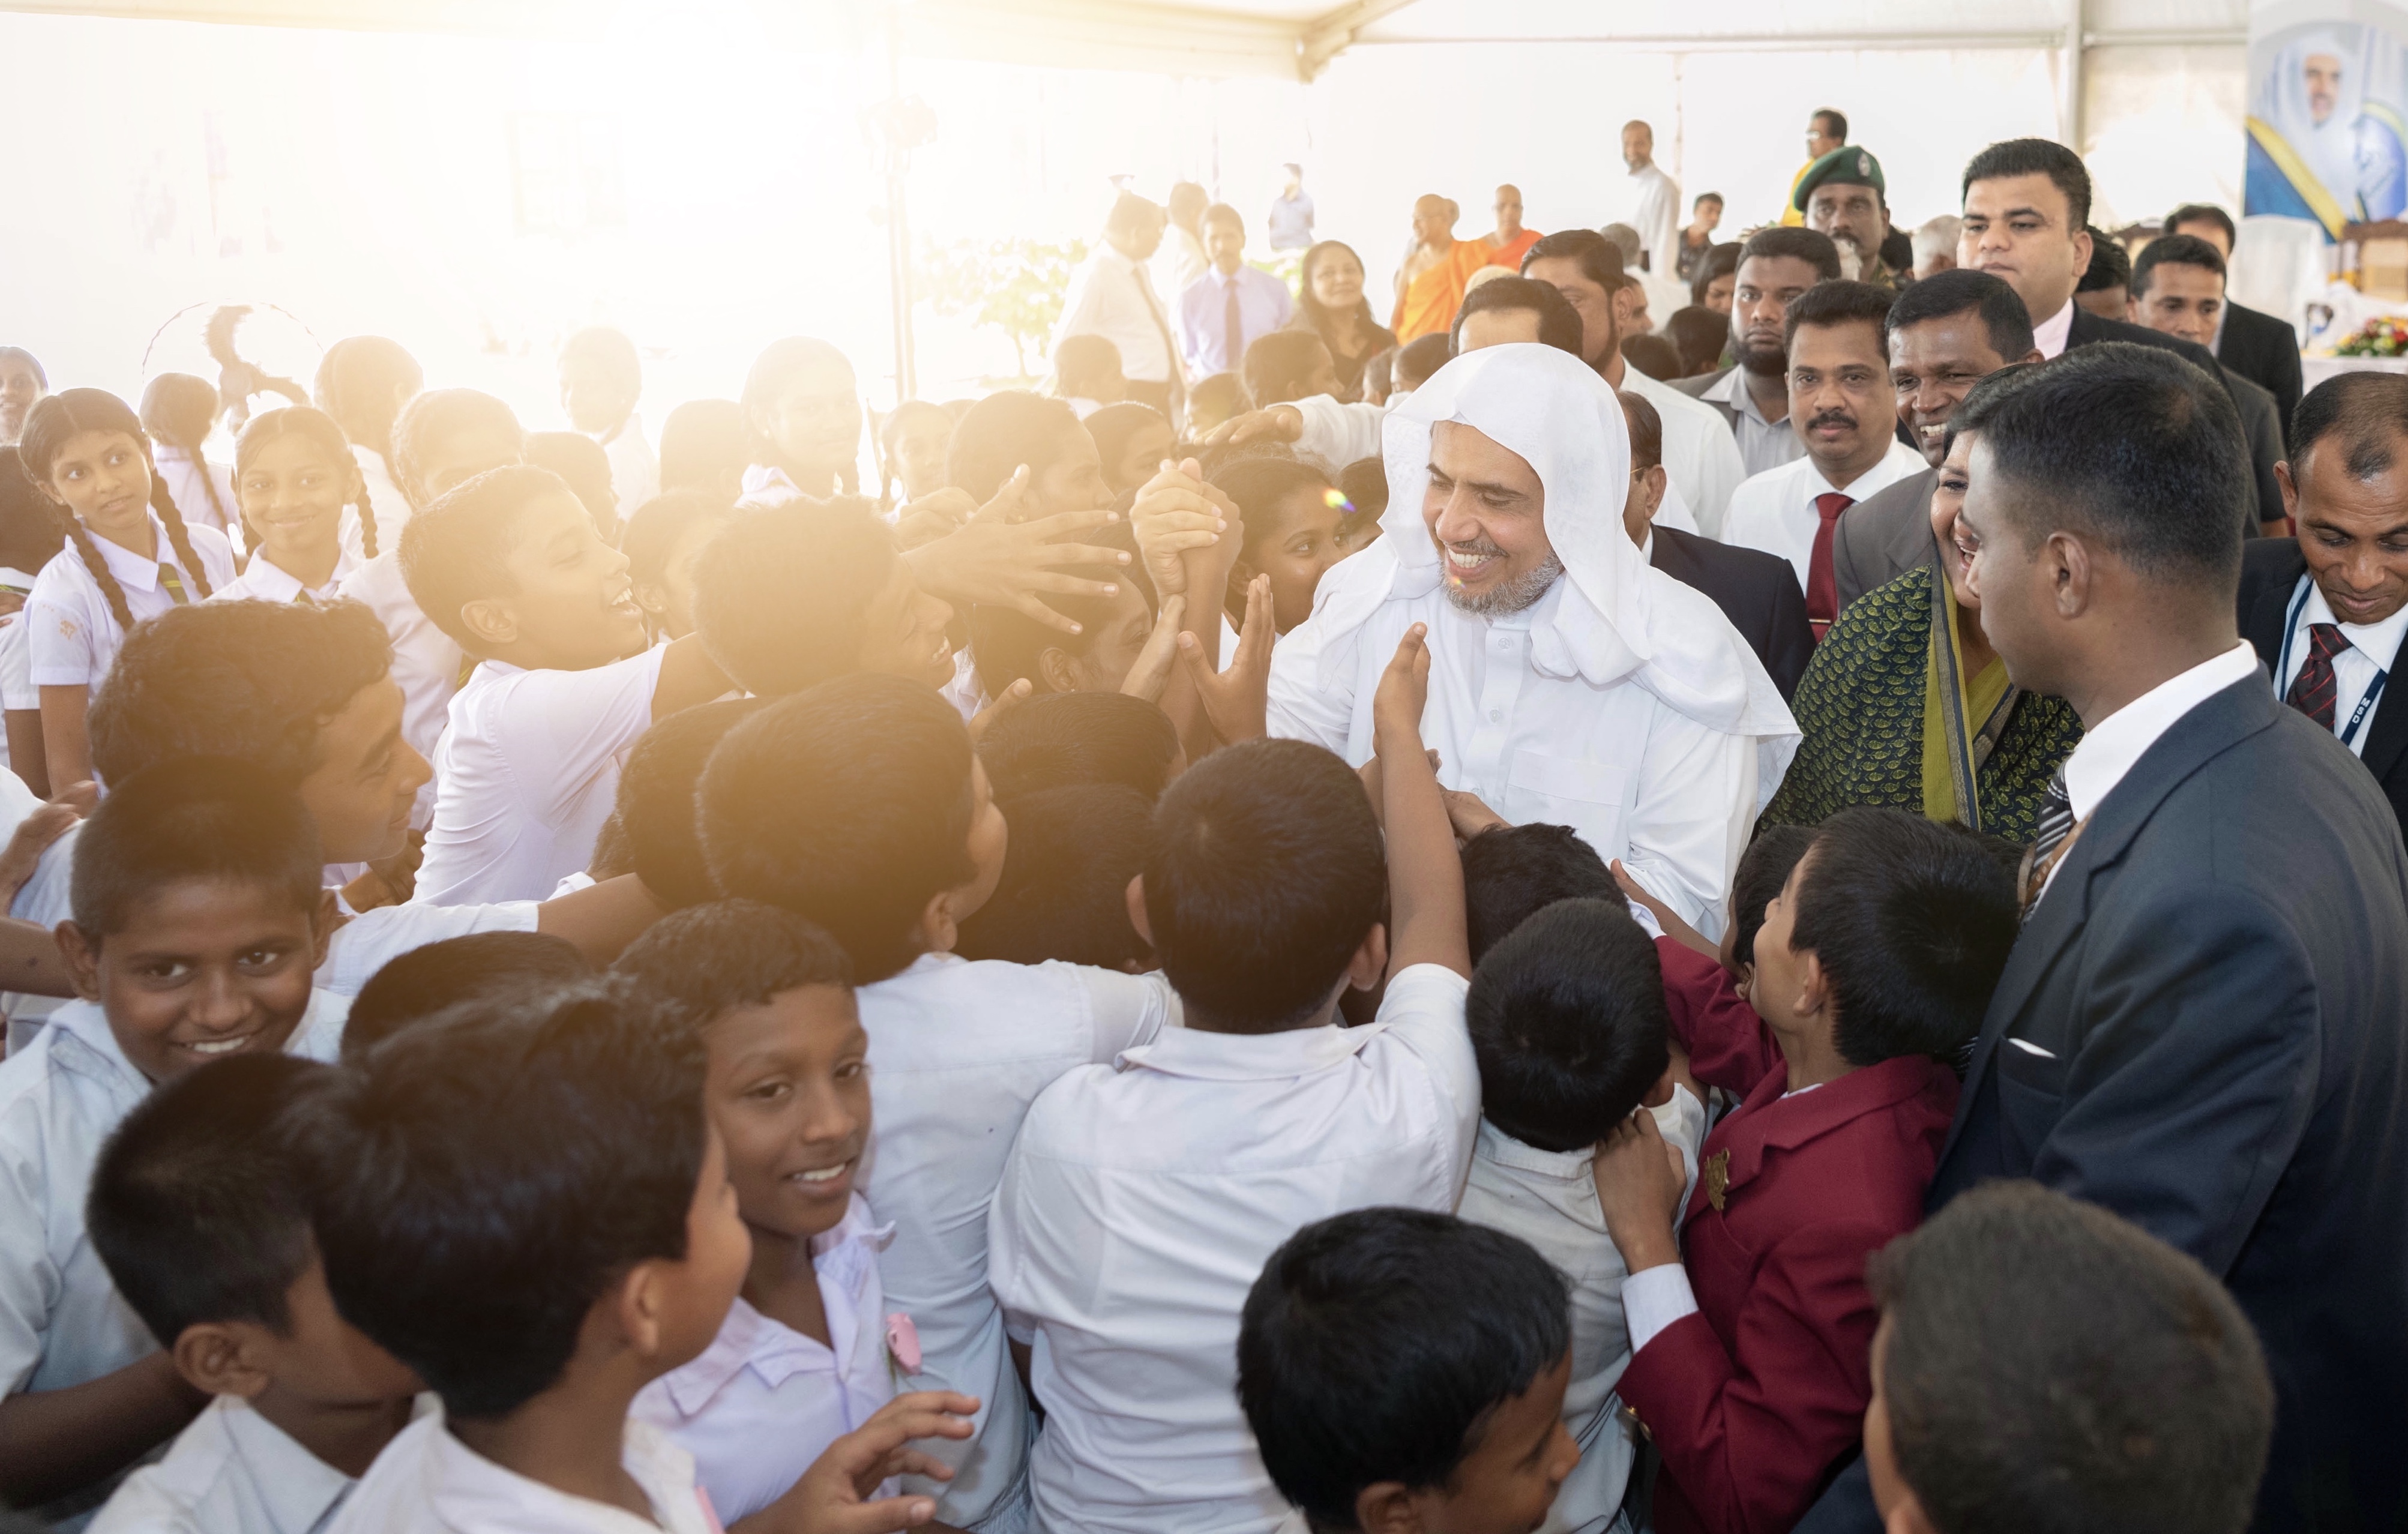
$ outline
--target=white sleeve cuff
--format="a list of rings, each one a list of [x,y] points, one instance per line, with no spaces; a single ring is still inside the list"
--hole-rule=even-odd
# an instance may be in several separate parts
[[[1684,1265],[1674,1263],[1656,1266],[1627,1276],[1623,1285],[1622,1299],[1634,1356],[1667,1327],[1698,1310]]]

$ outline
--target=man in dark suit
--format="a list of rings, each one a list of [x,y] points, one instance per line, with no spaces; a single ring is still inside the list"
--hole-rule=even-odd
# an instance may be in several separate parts
[[[2061,771],[2024,869],[2028,920],[1990,1003],[1928,1203],[1934,1209],[1986,1178],[2030,1177],[2119,1213],[2192,1254],[2225,1283],[2258,1331],[2277,1389],[2277,1426],[2255,1528],[2389,1531],[2408,1513],[2408,863],[2388,804],[2329,731],[2278,702],[2233,620],[2243,541],[2233,535],[2247,485],[2229,399],[2204,377],[2134,347],[2094,348],[2036,369],[2001,399],[1973,451],[1962,527],[1978,544],[1971,577],[1982,594],[1984,627],[2017,684],[2071,701],[2087,731]],[[1861,1469],[1846,1474],[1799,1527],[1816,1531],[1875,1527]]]
[[[2285,495],[2299,538],[2258,539],[2244,552],[2238,604],[2239,626],[2271,673],[2274,692],[2332,733],[2363,762],[2404,826],[2408,824],[2408,690],[2386,686],[2408,626],[2408,376],[2348,372],[2328,380],[2306,397],[2297,416],[2298,447],[2284,472]]]
[[[2225,262],[2213,244],[2187,235],[2167,235],[2148,244],[2131,271],[2127,302],[2130,320],[2163,335],[2206,346],[2212,343],[2227,310]],[[2284,457],[2287,416],[2272,393],[2228,364],[2218,364],[2248,437],[2258,505],[2252,531],[2279,535],[2284,515],[2282,493],[2275,478],[2275,466]]]
[[[2028,313],[2014,289],[1993,274],[1958,268],[1935,274],[1905,289],[1893,307],[1884,328],[1902,433],[1932,467],[1885,488],[1845,510],[1835,528],[1832,566],[1840,609],[1914,567],[1937,565],[1938,552],[1930,521],[1931,493],[1945,452],[1945,427],[1969,391],[1985,377],[2013,364],[2039,362]]]
[[[2303,394],[2303,380],[2298,336],[2293,325],[2280,318],[2226,299],[2214,347],[2219,360],[2231,370],[2265,388],[2274,398],[2286,442],[2290,440],[2292,419]],[[2238,233],[2229,214],[2214,205],[2185,205],[2169,215],[2164,227],[2168,235],[2192,235],[2214,246],[2226,264],[2231,261]]]
[[[1814,647],[1802,593],[1789,561],[1760,551],[1737,547],[1652,523],[1668,483],[1661,464],[1661,421],[1650,401],[1627,390],[1618,392],[1631,440],[1632,478],[1625,507],[1625,526],[1655,568],[1710,596],[1753,649],[1785,701],[1792,697]]]

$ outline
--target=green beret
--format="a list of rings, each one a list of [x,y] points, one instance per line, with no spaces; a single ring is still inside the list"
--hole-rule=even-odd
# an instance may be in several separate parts
[[[1870,186],[1885,201],[1885,180],[1879,160],[1868,151],[1854,146],[1843,146],[1817,159],[1799,179],[1793,193],[1793,207],[1802,214],[1807,208],[1813,190],[1823,184],[1845,185],[1857,184]]]

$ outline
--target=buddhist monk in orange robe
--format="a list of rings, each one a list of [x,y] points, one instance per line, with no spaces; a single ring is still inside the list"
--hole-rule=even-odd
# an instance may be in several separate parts
[[[1526,251],[1541,237],[1540,232],[1522,225],[1523,199],[1518,188],[1505,183],[1497,189],[1494,208],[1497,222],[1496,230],[1484,237],[1482,242],[1489,248],[1489,262],[1518,273]]]
[[[1416,200],[1412,222],[1419,244],[1398,275],[1398,295],[1391,324],[1400,345],[1425,335],[1447,332],[1451,327],[1469,275],[1491,261],[1492,252],[1483,240],[1455,240],[1453,231],[1458,214],[1453,201],[1432,194]]]

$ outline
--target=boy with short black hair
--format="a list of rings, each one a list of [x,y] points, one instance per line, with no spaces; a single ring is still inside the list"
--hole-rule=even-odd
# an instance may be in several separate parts
[[[693,570],[695,634],[712,659],[737,684],[760,696],[782,696],[855,671],[892,673],[940,688],[954,677],[953,647],[946,630],[953,609],[919,585],[911,563],[896,553],[891,533],[867,501],[844,496],[834,501],[742,510],[702,549]]]
[[[1155,704],[1117,692],[1040,694],[994,716],[977,741],[977,751],[998,796],[1010,798],[1055,787],[1109,783],[1129,787],[1152,801],[1188,765],[1175,724]]]
[[[354,1065],[377,1045],[403,1028],[464,1001],[537,991],[592,977],[595,968],[570,942],[540,932],[499,930],[446,939],[403,953],[380,968],[351,1000],[340,1052],[342,1063]]]
[[[2239,1534],[2251,1524],[2271,1441],[2275,1398],[2264,1356],[2245,1316],[2229,1292],[2195,1259],[2102,1209],[2027,1182],[2000,1182],[1973,1189],[1873,1257],[1870,1282],[1883,1316],[1871,1348],[1872,1394],[1863,1430],[1872,1495],[1890,1534],[2122,1534],[2140,1527],[2170,1534]]]
[[[538,468],[516,466],[488,470],[444,495],[409,522],[399,543],[402,569],[417,605],[478,664],[451,702],[448,726],[436,752],[437,803],[417,880],[417,898],[437,906],[542,897],[586,865],[611,800],[624,753],[652,721],[726,692],[730,681],[694,637],[648,649],[644,614],[633,599],[626,558],[601,539],[581,504],[559,478]]]
[[[1299,1229],[1272,1254],[1246,1295],[1237,1346],[1237,1393],[1271,1482],[1296,1510],[1283,1528],[1321,1534],[1520,1534],[1539,1527],[1582,1453],[1566,1430],[1562,1405],[1574,1355],[1563,1278],[1536,1251],[1511,1236],[1439,1212],[1379,1207],[1340,1214]]]
[[[96,1534],[264,1534],[317,1525],[408,1420],[419,1383],[409,1372],[336,1312],[312,1240],[301,1176],[277,1138],[278,1117],[328,1068],[287,1054],[237,1055],[163,1084],[112,1134],[95,1170],[86,1213],[92,1240],[120,1293],[165,1349],[185,1383],[213,1400],[158,1463],[134,1472],[91,1526]]]
[[[1468,970],[1460,867],[1443,800],[1419,734],[1429,660],[1418,624],[1400,642],[1375,695],[1385,839],[1359,777],[1328,750],[1295,740],[1254,740],[1216,753],[1182,775],[1157,805],[1155,846],[1129,905],[1180,996],[1186,1026],[1056,1080],[1029,1111],[989,1216],[990,1280],[1015,1338],[1033,1347],[1031,1386],[1050,1413],[1031,1459],[1031,1489],[1040,1527],[1122,1531],[1188,1527],[1271,1530],[1284,1512],[1235,1402],[1234,1352],[1247,1287],[1270,1254],[1300,1226],[1350,1209],[1383,1204],[1450,1211],[1460,1197],[1477,1125],[1480,1084],[1463,1014]],[[1342,993],[1375,986],[1386,975],[1377,1027],[1344,1029],[1334,1021]],[[1095,1283],[1096,1253],[1111,1253],[1110,1285]]]
[[[937,1449],[957,1470],[942,1493],[937,1516],[961,1527],[1025,1515],[1028,1410],[988,1277],[988,1211],[1028,1105],[1065,1070],[1114,1058],[1176,1022],[1179,1002],[1164,980],[1055,962],[1030,966],[955,957],[959,931],[994,893],[1010,833],[959,714],[930,687],[892,676],[857,673],[769,704],[729,733],[712,756],[698,795],[697,825],[714,882],[726,895],[780,906],[828,931],[850,954],[868,1047],[879,1154],[862,1191],[896,1230],[880,1263],[889,1302],[913,1317],[924,1360],[907,1383],[960,1390],[982,1399],[975,1441]]]
[[[962,925],[956,950],[966,957],[1033,964],[1052,960],[1140,972],[1153,967],[1152,948],[1137,932],[1128,913],[1126,889],[1146,865],[1153,838],[1153,801],[1137,790],[1121,784],[1080,784],[1042,790],[1014,797],[1007,804],[1012,838],[999,883],[991,898]]]
[[[1914,1226],[1958,1097],[1952,1064],[1974,1036],[2020,925],[2013,877],[1975,838],[1901,810],[1856,808],[1825,821],[1756,932],[1752,998],[1757,1039],[1685,1037],[1698,1079],[1745,1098],[1707,1138],[1695,1197],[1685,1199],[1652,1117],[1637,1114],[1599,1149],[1595,1178],[1607,1226],[1631,1273],[1623,1289],[1633,1355],[1618,1388],[1664,1458],[1653,1506],[1662,1534],[1788,1527],[1856,1447],[1870,1390],[1866,1361],[1877,1317],[1863,1278],[1867,1255]],[[1720,1011],[1697,1021],[1708,1030],[1732,1025]]]
[[[328,1060],[340,1040],[342,1002],[312,988],[333,918],[331,895],[320,888],[322,854],[310,816],[299,800],[234,762],[189,757],[121,781],[80,828],[73,855],[72,916],[57,938],[80,998],[56,1011],[31,1045],[0,1063],[0,1497],[64,1517],[93,1505],[90,1491],[179,1428],[202,1404],[116,1293],[85,1235],[82,1206],[105,1137],[159,1083],[231,1054],[288,1053]]]
[[[1569,826],[1537,824],[1513,826],[1499,823],[1467,839],[1461,849],[1470,953],[1477,964],[1497,943],[1546,906],[1565,899],[1619,899],[1622,895],[1604,859]]]
[[[1571,1288],[1572,1368],[1564,1405],[1565,1423],[1581,1448],[1582,1459],[1541,1527],[1552,1532],[1598,1527],[1614,1519],[1624,1500],[1636,1447],[1613,1388],[1630,1355],[1621,1292],[1627,1274],[1598,1202],[1592,1164],[1598,1144],[1642,1107],[1681,1159],[1684,1184],[1693,1174],[1707,1118],[1698,1089],[1669,1044],[1670,1025],[1656,947],[1617,891],[1606,897],[1556,900],[1519,924],[1483,956],[1472,975],[1466,1013],[1480,1070],[1483,1120],[1459,1216],[1526,1240],[1558,1269]]]

